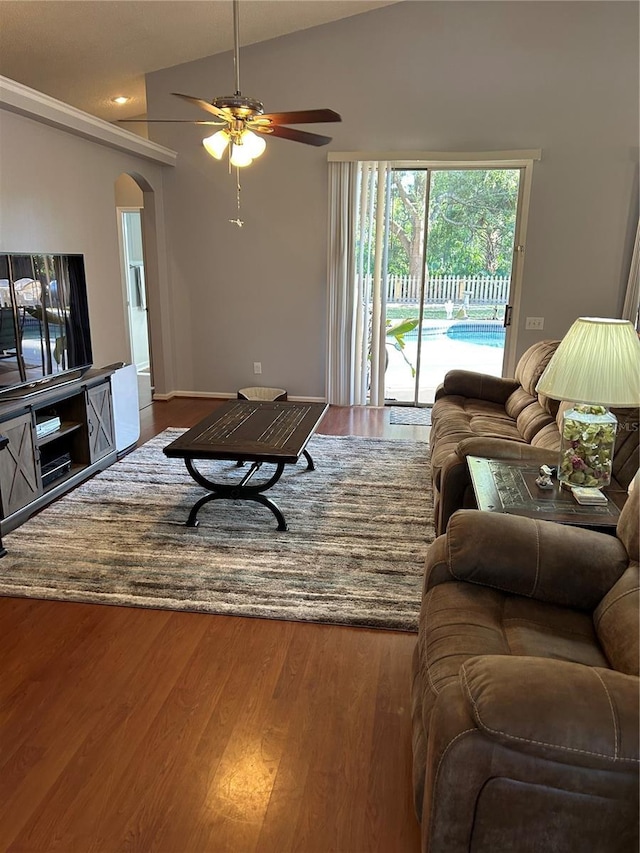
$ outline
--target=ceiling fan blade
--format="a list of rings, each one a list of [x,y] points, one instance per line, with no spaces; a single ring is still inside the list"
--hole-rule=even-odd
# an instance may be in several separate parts
[[[196,125],[217,126],[226,126],[227,122],[199,120],[164,120],[142,119],[119,119],[117,123],[188,123]]]
[[[220,118],[224,119],[225,121],[231,118],[226,112],[201,99],[187,95],[178,93],[172,93],[173,95],[186,100],[198,106],[208,112]]]
[[[272,124],[278,125],[283,124],[318,123],[327,122],[341,122],[341,116],[332,110],[328,109],[311,110],[271,113],[261,115],[256,117],[256,121],[261,124],[264,120],[268,120]]]
[[[283,126],[276,125],[269,127],[262,127],[256,126],[252,128],[256,131],[266,135],[279,137],[315,146],[322,146],[327,144],[332,141],[331,137],[324,136]]]

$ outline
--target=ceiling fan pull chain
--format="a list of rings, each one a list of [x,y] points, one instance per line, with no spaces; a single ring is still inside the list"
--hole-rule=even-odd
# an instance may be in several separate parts
[[[237,211],[237,217],[234,219],[229,219],[229,222],[236,225],[240,228],[244,225],[244,221],[242,220],[240,215],[241,211],[241,194],[240,173],[240,169],[236,166],[236,189]]]

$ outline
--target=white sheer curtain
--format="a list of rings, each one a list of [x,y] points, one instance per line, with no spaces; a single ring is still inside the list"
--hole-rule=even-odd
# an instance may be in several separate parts
[[[626,292],[622,318],[629,320],[638,328],[638,316],[640,304],[640,222],[639,222],[636,236],[629,277]]]
[[[385,161],[329,162],[329,275],[327,377],[327,402],[337,405],[384,405],[385,335],[386,324],[384,286],[385,221],[387,205],[389,164]]]

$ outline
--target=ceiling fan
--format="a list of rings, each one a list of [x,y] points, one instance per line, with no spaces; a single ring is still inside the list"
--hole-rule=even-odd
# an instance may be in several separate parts
[[[242,95],[240,88],[239,59],[239,25],[238,0],[233,0],[235,91],[233,95],[215,97],[211,102],[189,95],[177,93],[172,94],[194,104],[215,117],[218,121],[200,120],[151,119],[147,122],[183,122],[200,125],[217,126],[223,128],[203,140],[204,147],[215,159],[221,159],[228,151],[230,165],[240,168],[246,166],[263,153],[266,147],[264,136],[269,135],[314,146],[323,146],[332,141],[330,137],[286,126],[292,124],[340,122],[342,117],[331,109],[318,109],[287,112],[265,113],[261,101]],[[135,122],[123,118],[122,122]]]

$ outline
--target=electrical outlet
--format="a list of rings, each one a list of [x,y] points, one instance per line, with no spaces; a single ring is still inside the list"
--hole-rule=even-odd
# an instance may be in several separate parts
[[[254,374],[261,374],[262,372],[262,367],[261,362],[254,362],[253,366],[254,370]]]
[[[544,317],[527,317],[526,320],[525,329],[530,330],[544,330]]]

